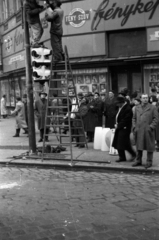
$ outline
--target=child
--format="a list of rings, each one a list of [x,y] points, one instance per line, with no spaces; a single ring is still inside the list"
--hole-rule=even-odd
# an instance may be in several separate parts
[[[39,13],[43,10],[43,6],[41,6],[37,4],[37,0],[26,0],[25,7],[27,21],[31,28],[32,32],[32,44],[31,42],[32,47],[40,47],[39,44],[39,42],[41,38],[43,33],[43,29],[40,20]]]

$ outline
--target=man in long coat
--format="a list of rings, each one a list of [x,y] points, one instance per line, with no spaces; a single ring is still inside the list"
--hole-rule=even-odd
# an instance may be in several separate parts
[[[125,150],[126,150],[132,155],[132,159],[133,161],[136,156],[136,155],[135,151],[132,148],[130,141],[130,136],[132,124],[132,118],[133,114],[130,106],[123,97],[117,97],[116,104],[119,107],[118,112],[116,116],[115,133],[113,142],[112,146],[116,149],[118,150],[119,156],[119,160],[115,161],[118,162],[126,161]]]
[[[136,161],[132,166],[134,167],[142,165],[142,154],[143,150],[147,150],[147,163],[145,167],[146,168],[148,168],[152,166],[153,157],[153,153],[155,149],[155,131],[158,121],[158,115],[156,106],[152,105],[148,102],[148,95],[146,94],[142,94],[141,99],[141,105],[135,108],[135,112],[133,118],[133,131],[135,136],[137,152],[137,156]]]
[[[35,101],[35,115],[37,116],[38,122],[38,128],[40,131],[40,138],[39,142],[42,142],[43,140],[44,134],[45,122],[45,118],[47,107],[47,98],[46,100],[47,93],[43,92],[39,93],[40,99]],[[49,129],[48,125],[50,125],[50,119],[51,118],[47,117],[47,120],[46,125],[47,123],[46,130],[46,135],[49,133]],[[48,136],[47,135],[44,141],[48,141]]]
[[[105,122],[105,127],[108,128],[113,129],[114,127],[115,121],[115,117],[117,112],[116,103],[115,104],[116,98],[115,100],[114,93],[111,91],[109,91],[109,98],[108,96],[105,100],[104,108]]]
[[[25,113],[24,104],[21,99],[22,98],[18,97],[16,99],[17,103],[16,101],[16,107],[14,111],[11,111],[11,115],[15,115],[16,117],[16,134],[12,137],[19,137],[21,127],[22,128],[23,128],[26,132],[27,128]]]

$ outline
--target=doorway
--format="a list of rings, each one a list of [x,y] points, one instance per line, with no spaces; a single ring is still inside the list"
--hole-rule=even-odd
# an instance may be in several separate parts
[[[115,94],[117,94],[125,88],[127,88],[129,91],[129,95],[130,95],[137,90],[138,94],[141,94],[143,88],[142,79],[142,75],[140,65],[134,66],[114,66],[109,68],[111,79],[111,87]]]

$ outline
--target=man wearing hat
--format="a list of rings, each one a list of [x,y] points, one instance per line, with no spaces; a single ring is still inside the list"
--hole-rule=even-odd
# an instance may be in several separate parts
[[[115,117],[117,112],[116,103],[115,104],[116,98],[114,96],[114,92],[111,90],[110,89],[108,96],[105,100],[104,107],[105,125],[106,129],[107,128],[113,129],[114,127],[115,121]]]
[[[130,135],[131,131],[132,121],[133,114],[130,106],[125,100],[125,98],[121,97],[117,97],[116,105],[119,107],[116,117],[115,132],[114,138],[112,146],[116,149],[118,150],[119,158],[120,159],[115,162],[119,162],[126,161],[125,150],[126,150],[132,155],[132,159],[133,161],[136,156],[136,154],[134,150],[132,149],[130,141]]]
[[[132,165],[134,167],[143,165],[142,164],[142,160],[143,150],[147,150],[147,162],[145,166],[145,168],[149,168],[152,166],[153,158],[153,153],[155,150],[155,134],[156,128],[158,121],[158,115],[156,106],[153,105],[148,102],[149,98],[148,99],[148,94],[142,94],[141,99],[141,104],[135,108],[135,112],[133,116],[133,130],[135,137],[136,142],[137,154],[136,162]]]
[[[46,96],[47,98],[47,93],[43,92],[40,92],[39,95],[40,99],[35,101],[35,114],[38,120],[38,128],[40,131],[40,138],[39,142],[42,142],[43,140],[44,134],[45,120],[45,116],[47,108],[47,101]],[[50,118],[47,117],[47,121],[46,124],[49,125],[50,125]],[[49,132],[49,127],[46,127],[46,134],[48,135]],[[48,136],[47,137],[46,135],[45,141],[48,141]],[[48,115],[50,115],[49,112]]]

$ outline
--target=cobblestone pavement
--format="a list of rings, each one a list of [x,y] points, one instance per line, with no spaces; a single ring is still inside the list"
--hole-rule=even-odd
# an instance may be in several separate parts
[[[159,186],[158,175],[130,174],[103,172],[68,171],[60,170],[9,168],[0,168],[0,240],[96,240],[159,240]]]

